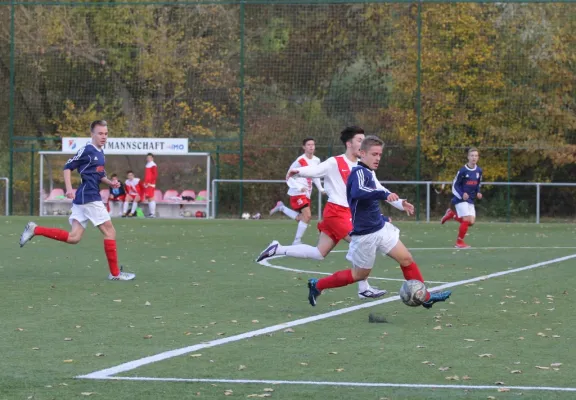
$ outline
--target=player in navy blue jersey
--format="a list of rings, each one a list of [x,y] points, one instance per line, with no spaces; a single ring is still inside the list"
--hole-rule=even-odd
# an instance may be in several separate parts
[[[468,152],[468,163],[459,170],[453,182],[452,188],[453,196],[451,203],[456,207],[456,213],[449,207],[441,221],[442,224],[450,220],[454,220],[460,223],[459,231],[455,248],[469,248],[470,246],[465,243],[464,240],[469,227],[475,224],[476,215],[474,203],[475,199],[482,200],[482,193],[480,193],[480,188],[482,177],[482,170],[477,164],[479,157],[479,151],[475,148],[470,148]]]
[[[91,142],[79,150],[75,156],[68,160],[64,167],[63,173],[66,189],[66,197],[73,199],[71,213],[69,220],[72,227],[70,232],[61,229],[38,226],[33,222],[28,223],[20,238],[20,246],[22,247],[36,235],[42,236],[71,244],[79,243],[89,221],[104,234],[104,247],[110,270],[109,280],[131,280],[135,278],[134,274],[121,271],[118,265],[116,238],[116,232],[100,195],[100,190],[99,186],[101,182],[114,188],[119,186],[119,181],[113,182],[106,177],[105,166],[105,156],[102,148],[106,143],[108,135],[107,121],[99,120],[91,123],[90,127],[91,137]],[[71,180],[71,173],[75,169],[81,174],[81,183],[74,195]]]
[[[408,250],[399,239],[399,230],[389,220],[381,214],[380,201],[384,200],[399,210],[406,211],[408,215],[412,215],[414,211],[414,206],[382,186],[379,182],[374,171],[378,168],[383,149],[383,142],[377,136],[367,136],[363,141],[360,148],[360,155],[361,161],[352,170],[347,182],[347,198],[352,216],[353,229],[350,233],[351,240],[347,258],[352,264],[352,269],[342,270],[320,280],[313,278],[308,281],[309,293],[308,299],[311,305],[315,307],[318,296],[326,289],[345,286],[360,280],[367,279],[374,264],[377,251],[392,258],[399,263],[405,279],[424,281],[421,273]],[[451,294],[450,290],[445,292],[427,293],[423,306],[430,309],[434,303],[448,299]]]

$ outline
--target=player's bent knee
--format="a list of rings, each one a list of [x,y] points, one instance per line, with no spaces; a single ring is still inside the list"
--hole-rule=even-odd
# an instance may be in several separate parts
[[[362,268],[355,265],[354,264],[354,268],[352,270],[352,275],[354,280],[357,281],[364,280],[368,278],[370,274],[371,270],[372,269],[366,268]]]

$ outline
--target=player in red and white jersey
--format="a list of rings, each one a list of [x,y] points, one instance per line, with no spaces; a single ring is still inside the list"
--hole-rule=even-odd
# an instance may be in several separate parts
[[[351,219],[352,219],[346,193],[346,183],[351,170],[357,165],[361,143],[364,138],[364,130],[359,127],[354,126],[343,129],[340,139],[346,149],[344,154],[330,158],[318,165],[295,168],[289,171],[288,176],[297,176],[309,178],[324,178],[324,188],[328,196],[328,201],[323,211],[323,220],[317,225],[320,232],[318,243],[316,247],[303,244],[284,246],[275,240],[260,254],[256,261],[258,262],[275,255],[284,255],[292,257],[321,260],[343,239],[350,243],[349,233],[353,229]],[[366,280],[358,282],[358,297],[363,298],[376,298],[386,294],[386,291],[371,287]]]
[[[158,177],[157,166],[154,161],[154,157],[152,153],[148,153],[146,159],[145,173],[143,185],[144,191],[144,197],[148,200],[149,208],[149,218],[154,218],[156,209],[155,194],[157,175]]]
[[[284,205],[283,201],[278,201],[275,207],[270,211],[270,215],[280,211],[290,218],[298,221],[298,226],[293,245],[300,244],[304,234],[312,217],[311,206],[312,182],[316,185],[321,194],[325,193],[321,183],[320,178],[309,178],[294,176],[287,178],[287,184],[289,188],[288,193],[290,197],[290,208]],[[309,137],[303,140],[303,146],[304,153],[295,160],[290,166],[289,171],[296,168],[308,166],[314,166],[320,164],[320,159],[314,155],[315,149],[315,140]]]
[[[133,217],[136,212],[138,204],[141,200],[141,196],[140,179],[135,177],[133,171],[127,171],[127,179],[125,182],[125,188],[126,194],[125,201],[123,207],[123,217]],[[130,213],[128,213],[129,203],[132,203],[132,207]]]

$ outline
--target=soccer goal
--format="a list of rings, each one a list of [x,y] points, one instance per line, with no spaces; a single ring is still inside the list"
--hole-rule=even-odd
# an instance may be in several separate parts
[[[157,165],[158,171],[155,194],[156,208],[156,216],[162,218],[208,218],[210,211],[210,175],[212,167],[212,161],[209,153],[165,152],[160,153],[152,149],[143,150],[136,154],[132,151],[126,152],[119,150],[113,152],[105,148],[106,162],[106,172],[108,177],[116,173],[120,182],[125,183],[127,171],[133,171],[136,177],[143,180],[146,161],[146,155],[150,150],[154,155],[154,160]],[[61,152],[49,151],[39,152],[40,162],[40,177],[39,181],[40,205],[39,210],[40,216],[69,215],[71,210],[72,200],[65,198],[65,188],[62,170],[68,159],[74,155],[79,147],[74,150],[65,149]],[[109,201],[109,187],[102,184],[100,192],[104,202],[109,204],[111,217],[119,217],[122,213],[122,203],[114,201]],[[80,175],[75,171],[72,175],[72,182],[74,189],[80,185]],[[142,209],[144,215],[148,215],[148,202],[144,200],[139,203],[138,207]]]

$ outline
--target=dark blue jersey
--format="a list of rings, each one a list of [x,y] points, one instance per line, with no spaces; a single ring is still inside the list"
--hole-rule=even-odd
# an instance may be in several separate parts
[[[452,189],[453,195],[452,204],[457,204],[466,201],[469,203],[473,204],[477,194],[480,188],[482,176],[482,169],[477,165],[473,170],[466,165],[458,171],[458,172],[453,182]],[[463,200],[463,193],[467,193],[469,197],[468,200]]]
[[[106,176],[105,169],[105,159],[104,152],[98,149],[90,143],[80,149],[74,157],[68,160],[63,169],[76,170],[81,174],[81,183],[77,190],[73,203],[76,204],[84,204],[103,200],[100,195],[100,181]]]
[[[347,198],[352,216],[353,230],[350,235],[366,235],[380,230],[388,219],[381,214],[380,205],[380,201],[387,199],[390,192],[378,184],[374,172],[360,161],[357,166],[353,168],[347,181]]]

